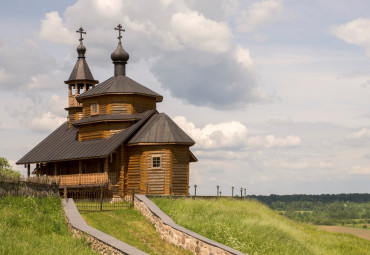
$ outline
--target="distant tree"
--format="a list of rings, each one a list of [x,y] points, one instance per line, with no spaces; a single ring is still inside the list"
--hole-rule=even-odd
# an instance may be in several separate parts
[[[6,158],[0,157],[0,178],[2,179],[6,178],[15,179],[20,179],[21,177],[21,176],[20,172],[17,171],[12,169]]]

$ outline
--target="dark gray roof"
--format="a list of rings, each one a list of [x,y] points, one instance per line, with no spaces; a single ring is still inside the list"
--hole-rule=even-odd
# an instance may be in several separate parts
[[[149,143],[179,143],[192,145],[196,144],[175,122],[164,113],[154,114],[136,134],[129,140],[128,144]]]
[[[107,114],[103,115],[91,116],[84,118],[72,123],[72,125],[78,126],[79,125],[97,122],[117,121],[128,120],[138,120],[142,119],[145,115],[145,113],[141,113],[137,114]]]
[[[84,57],[79,57],[75,65],[67,82],[74,81],[83,80],[94,81],[94,83],[97,83],[97,81],[95,81],[92,74]]]
[[[126,76],[120,75],[118,76],[114,76],[105,81],[91,89],[77,96],[77,99],[104,94],[138,94],[155,97],[157,102],[161,102],[163,100],[163,96],[162,96],[146,87],[140,84]]]
[[[86,158],[102,157],[106,157],[116,149],[123,143],[149,119],[155,112],[155,110],[150,110],[143,113],[142,119],[129,127],[119,132],[107,139],[93,140],[79,142],[76,138],[78,129],[74,127],[69,128],[67,122],[63,124],[34,148],[18,161],[17,164],[48,162],[70,160]]]

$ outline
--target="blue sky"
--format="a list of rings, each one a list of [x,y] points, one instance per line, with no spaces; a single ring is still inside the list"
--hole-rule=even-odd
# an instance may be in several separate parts
[[[120,22],[126,30],[123,36],[123,46],[130,55],[127,75],[164,96],[164,101],[158,105],[158,111],[168,113],[198,144],[191,149],[200,160],[190,166],[191,186],[197,183],[200,194],[213,194],[219,184],[224,195],[231,193],[231,186],[246,188],[248,193],[267,194],[369,192],[370,170],[370,63],[370,19],[368,12],[370,5],[367,1],[285,1],[281,0],[247,1],[200,1],[190,0],[172,1],[80,0],[76,1],[2,1],[0,13],[0,110],[0,155],[9,159],[12,164],[38,143],[66,119],[67,89],[63,81],[69,77],[77,56],[78,34],[74,33],[81,25],[87,32],[84,43],[87,48],[87,61],[95,78],[102,82],[114,74],[110,56],[117,44],[115,26]],[[23,166],[15,167],[24,172]]]

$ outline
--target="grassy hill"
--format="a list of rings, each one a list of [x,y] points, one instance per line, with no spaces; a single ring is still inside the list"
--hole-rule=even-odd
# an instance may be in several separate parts
[[[69,232],[59,198],[41,198],[15,197],[7,196],[0,199],[0,254],[84,254],[97,254],[88,245],[84,240],[74,239]]]
[[[180,225],[216,241],[224,244],[246,253],[251,254],[353,254],[370,254],[370,241],[366,240],[347,234],[332,233],[319,229],[314,226],[302,223],[298,223],[282,216],[278,212],[270,210],[268,207],[256,201],[244,201],[228,199],[209,200],[201,199],[182,199],[152,198],[154,202]]]

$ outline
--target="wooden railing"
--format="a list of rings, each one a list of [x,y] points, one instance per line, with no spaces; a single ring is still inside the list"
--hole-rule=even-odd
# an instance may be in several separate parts
[[[107,184],[116,185],[118,181],[118,174],[116,173],[92,173],[90,174],[79,174],[63,175],[51,176],[48,178],[54,179],[54,177],[56,182],[60,181],[59,183],[60,187],[69,186],[90,185],[102,185]]]

